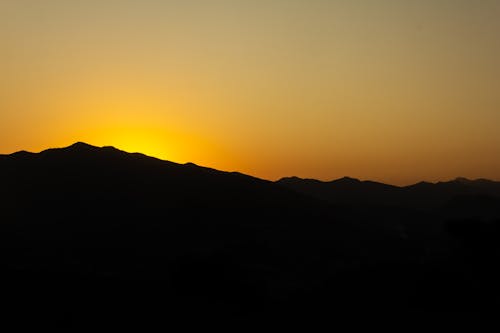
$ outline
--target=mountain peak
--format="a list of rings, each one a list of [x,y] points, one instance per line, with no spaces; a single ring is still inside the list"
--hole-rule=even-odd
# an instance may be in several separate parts
[[[108,151],[112,148],[94,146],[84,142],[79,141],[69,146],[60,148],[52,148],[42,151],[42,154],[50,154],[54,153],[61,154],[59,153],[81,154],[85,154],[96,153],[102,151]],[[116,150],[114,147],[112,150]]]
[[[35,155],[34,153],[26,151],[27,150],[20,150],[22,151],[18,151],[11,154],[10,156],[15,157],[21,157],[19,158],[27,157]]]
[[[297,184],[302,183],[323,183],[325,182],[315,179],[305,178],[301,178],[296,176],[292,176],[290,177],[284,177],[278,180],[277,183],[293,183]]]
[[[359,179],[353,178],[346,176],[343,177],[339,179],[334,180],[330,183],[339,183],[348,184],[352,184],[357,183],[355,184],[362,182]]]
[[[80,142],[80,141],[62,149],[75,150],[79,151],[84,150],[93,150],[98,149],[100,148],[86,143],[84,142]]]
[[[452,183],[456,183],[465,185],[474,186],[488,185],[495,184],[495,181],[494,181],[487,179],[482,178],[474,179],[470,179],[462,177],[458,177],[452,181],[450,182]]]
[[[292,176],[290,177],[284,177],[279,180],[278,181],[278,182],[283,181],[302,181],[303,179],[296,176]]]
[[[112,146],[106,146],[100,147],[91,145],[84,142],[79,141],[65,148],[61,148],[64,150],[79,152],[93,152],[97,151],[114,152],[120,152],[122,151]]]

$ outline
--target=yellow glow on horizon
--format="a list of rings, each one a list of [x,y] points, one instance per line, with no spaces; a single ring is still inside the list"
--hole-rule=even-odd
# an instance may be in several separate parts
[[[95,120],[93,116],[83,123],[78,131],[73,131],[66,135],[65,144],[70,144],[77,141],[82,141],[97,146],[113,146],[118,149],[132,153],[136,152],[160,159],[178,163],[192,162],[200,165],[234,171],[239,167],[235,164],[238,160],[232,156],[206,134],[199,131],[191,131],[174,123],[170,123],[160,118],[155,119],[151,118],[147,121],[132,116],[134,112],[121,112],[121,118],[113,117],[114,112],[106,112],[107,117],[102,117],[100,122]]]
[[[136,152],[161,159],[181,163],[189,162],[189,155],[196,155],[196,151],[200,145],[195,138],[191,138],[184,134],[149,125],[143,125],[139,124],[133,125],[130,124],[126,125],[112,125],[102,126],[85,131],[82,136],[86,142],[99,146],[113,146],[124,151],[132,153]]]
[[[83,141],[98,146],[115,146],[126,151],[137,152],[180,163],[190,162],[223,170],[238,171],[268,179],[294,175],[327,180],[345,176],[403,184],[426,180],[441,180],[462,176],[470,178],[500,178],[500,100],[498,90],[500,83],[500,2],[496,0],[475,1],[427,0],[415,2],[382,0],[376,1],[273,0],[259,1],[167,1],[139,0],[122,1],[0,0],[0,43],[0,154],[23,149],[37,151]]]
[[[123,127],[110,130],[108,129],[97,133],[93,133],[94,140],[103,144],[112,146],[131,153],[142,153],[154,157],[173,161],[177,162],[181,162],[182,157],[181,155],[182,151],[177,140],[163,133],[146,128],[132,128]]]

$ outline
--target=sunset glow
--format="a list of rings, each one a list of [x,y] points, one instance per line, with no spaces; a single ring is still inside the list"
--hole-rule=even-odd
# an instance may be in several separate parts
[[[458,177],[500,179],[500,2],[495,0],[353,1],[296,0],[214,1],[95,0],[75,1],[1,0],[0,5],[0,153],[9,153],[23,149],[37,151],[83,141],[99,146],[112,145],[127,151],[136,151],[180,163],[191,162],[228,171],[239,171],[269,180],[294,175],[303,177],[327,179],[349,176],[406,185],[421,180],[437,181]]]

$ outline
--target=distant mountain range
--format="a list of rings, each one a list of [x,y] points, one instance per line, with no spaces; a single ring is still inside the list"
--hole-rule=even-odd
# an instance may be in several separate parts
[[[429,209],[452,205],[458,205],[455,209],[469,209],[470,213],[485,214],[491,211],[492,214],[498,214],[500,205],[500,182],[483,179],[471,180],[464,178],[457,178],[451,181],[434,183],[422,182],[409,186],[401,187],[370,181],[363,181],[347,177],[329,182],[293,177],[280,179],[277,183],[283,186],[294,190],[331,203],[354,205],[383,205],[404,207],[418,209]]]
[[[91,327],[102,321],[142,326],[146,322],[166,316],[171,320],[221,317],[248,320],[262,317],[287,318],[291,316],[341,316],[380,311],[465,311],[470,313],[500,307],[499,270],[495,264],[500,257],[500,183],[484,179],[470,180],[459,178],[449,182],[423,183],[400,187],[345,177],[329,182],[291,177],[272,182],[234,172],[224,172],[191,164],[178,164],[135,153],[127,153],[112,147],[95,147],[82,142],[68,147],[33,153],[23,151],[0,157],[0,276],[11,289],[3,295],[12,315],[38,315],[44,319],[60,316],[61,321],[86,323]]]

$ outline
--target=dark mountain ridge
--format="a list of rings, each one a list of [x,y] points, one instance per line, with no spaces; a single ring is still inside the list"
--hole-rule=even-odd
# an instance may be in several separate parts
[[[277,183],[283,186],[328,202],[350,205],[368,204],[373,205],[386,205],[417,209],[431,209],[445,206],[458,197],[488,197],[493,201],[497,200],[500,204],[500,182],[483,179],[471,180],[461,177],[450,181],[433,183],[421,182],[413,185],[400,187],[371,181],[363,181],[346,177],[336,180],[326,182],[309,179],[302,179],[297,177],[281,178]]]
[[[415,311],[486,311],[498,308],[498,268],[493,264],[499,257],[499,183],[485,180],[470,181],[463,179],[433,184],[425,183],[402,187],[347,178],[329,182],[291,178],[271,182],[235,172],[224,172],[191,164],[178,164],[135,153],[127,153],[112,147],[95,147],[81,142],[65,148],[50,149],[37,153],[21,152],[0,156],[0,276],[11,291],[4,294],[10,313],[35,315],[64,322],[84,322],[91,326],[98,322],[144,325],[145,321],[220,317],[238,319],[299,316],[343,316],[382,311],[408,313]]]

